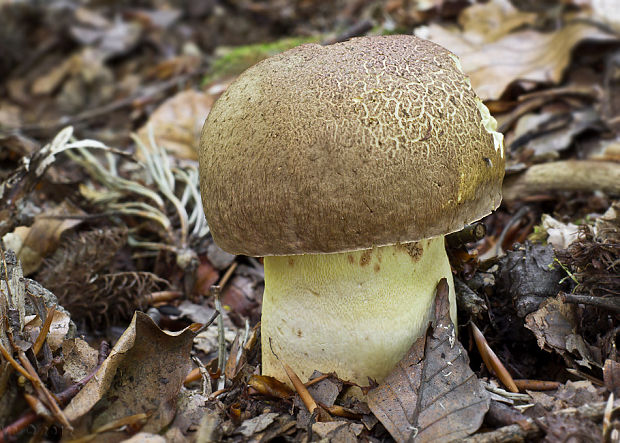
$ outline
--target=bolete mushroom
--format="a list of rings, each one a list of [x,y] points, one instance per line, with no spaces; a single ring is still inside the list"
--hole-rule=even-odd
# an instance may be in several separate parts
[[[199,155],[203,206],[216,244],[230,253],[264,257],[265,277],[262,318],[262,371],[285,381],[286,376],[274,353],[305,379],[315,370],[337,373],[340,377],[365,385],[370,377],[380,382],[426,329],[437,282],[444,277],[449,280],[452,318],[456,317],[451,269],[445,252],[444,236],[488,214],[500,204],[504,165],[502,135],[496,132],[496,122],[472,89],[455,55],[435,44],[409,35],[358,38],[328,46],[305,44],[260,62],[242,73],[214,105],[203,128]]]

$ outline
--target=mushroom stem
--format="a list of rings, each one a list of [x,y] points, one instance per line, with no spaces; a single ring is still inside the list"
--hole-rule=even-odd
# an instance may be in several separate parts
[[[265,257],[265,290],[263,299],[262,324],[263,374],[287,381],[285,371],[272,352],[293,368],[302,380],[308,379],[315,369],[325,373],[334,371],[343,379],[365,385],[369,384],[368,377],[380,382],[389,374],[417,338],[425,332],[431,313],[436,286],[441,278],[447,278],[450,286],[451,318],[456,321],[456,306],[451,270],[445,250],[444,236],[415,242],[342,253]]]

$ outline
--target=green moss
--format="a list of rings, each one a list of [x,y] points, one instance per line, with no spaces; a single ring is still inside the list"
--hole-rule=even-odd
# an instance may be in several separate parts
[[[217,80],[238,75],[246,69],[260,61],[271,56],[305,43],[312,43],[320,41],[321,36],[314,36],[312,37],[295,37],[282,39],[274,42],[253,44],[230,48],[222,48],[218,50],[221,52],[214,61],[209,72],[203,81],[203,84],[211,83]]]
[[[532,233],[528,235],[527,239],[532,242],[541,244],[546,245],[547,243],[548,235],[547,231],[542,224],[534,226]]]

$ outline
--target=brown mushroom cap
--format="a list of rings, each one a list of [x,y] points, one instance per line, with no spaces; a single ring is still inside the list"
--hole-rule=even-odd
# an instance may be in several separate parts
[[[258,63],[241,74],[214,105],[203,128],[199,156],[204,210],[216,243],[229,252],[254,256],[340,252],[413,241],[453,232],[495,210],[501,200],[501,184],[504,173],[503,150],[488,129],[488,115],[459,66],[456,57],[442,47],[416,37],[403,35],[358,38],[329,46],[310,44],[297,47]]]

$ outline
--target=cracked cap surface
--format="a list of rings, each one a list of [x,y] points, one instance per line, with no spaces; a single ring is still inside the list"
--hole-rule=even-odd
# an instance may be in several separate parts
[[[215,242],[228,252],[253,256],[340,252],[413,241],[453,232],[493,211],[500,203],[504,164],[501,134],[495,133],[495,121],[472,89],[455,56],[439,45],[409,35],[362,37],[329,46],[306,44],[267,59],[244,71],[214,105],[203,128],[199,152],[201,191],[204,209]]]

